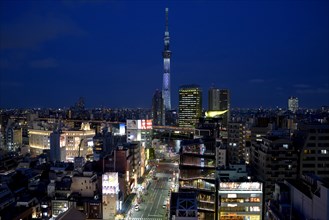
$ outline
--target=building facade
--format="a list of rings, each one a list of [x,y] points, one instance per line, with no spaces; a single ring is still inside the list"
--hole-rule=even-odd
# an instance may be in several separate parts
[[[227,111],[223,116],[223,121],[222,123],[225,128],[227,126],[229,121],[230,121],[230,93],[228,89],[221,89],[220,92],[220,97],[219,102],[220,110],[222,111],[227,110]]]
[[[300,175],[305,175],[303,174],[311,173],[323,178],[329,178],[329,124],[300,124],[299,127],[299,131],[296,132],[297,139],[298,141],[298,145],[300,149]]]
[[[79,154],[79,145],[80,147],[80,156],[85,156],[89,154],[93,154],[92,139],[95,135],[95,131],[90,129],[91,130],[62,130],[60,137],[60,148],[65,147],[66,151],[66,161],[73,161],[75,156],[76,158]],[[39,155],[43,153],[43,150],[50,150],[50,134],[53,132],[48,130],[33,129],[29,129],[29,136],[30,134],[29,143],[30,149],[32,155]]]
[[[152,112],[153,124],[156,125],[165,125],[165,116],[164,101],[162,97],[162,95],[161,91],[157,90],[156,91],[153,96],[152,103]]]
[[[277,220],[281,219],[285,220],[292,219],[313,219],[324,220],[329,219],[329,183],[328,181],[317,176],[312,174],[303,175],[299,178],[295,180],[285,180],[285,181],[276,183],[276,187],[273,194],[273,198],[270,202],[267,207],[267,216],[272,220]]]
[[[293,112],[294,113],[298,110],[299,106],[298,98],[296,97],[290,97],[288,100],[288,110]]]
[[[246,219],[261,220],[262,218],[263,188],[263,184],[259,182],[221,182],[218,193],[219,193],[220,203],[220,219],[226,220],[233,219]]]
[[[244,124],[240,123],[229,123],[228,126],[228,143],[227,147],[228,153],[228,163],[235,164],[244,163],[245,155],[246,139],[245,141],[246,136],[245,132],[246,133]]]
[[[298,154],[292,143],[290,139],[284,136],[278,135],[268,135],[267,137],[263,137],[260,141],[253,141],[251,145],[251,167],[253,168],[254,174],[258,180],[264,182],[264,196],[266,202],[272,197],[272,193],[274,189],[275,182],[286,179],[295,179],[297,176],[298,158]]]
[[[179,180],[179,192],[195,192],[197,196],[198,203],[198,209],[201,219],[213,219],[215,211],[215,187],[216,159],[216,143],[215,138],[211,138],[206,138],[190,140],[185,140],[181,142],[180,155],[180,162],[179,167],[180,171]]]
[[[216,88],[210,88],[208,92],[208,110],[211,111],[220,110],[220,89]]]
[[[202,91],[200,87],[196,85],[185,85],[180,87],[179,92],[179,127],[195,127],[195,126],[199,119],[202,115]]]

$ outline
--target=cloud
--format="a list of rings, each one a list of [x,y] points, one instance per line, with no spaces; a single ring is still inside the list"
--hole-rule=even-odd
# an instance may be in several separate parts
[[[266,81],[263,79],[252,79],[247,82],[251,83],[263,83]]]
[[[29,65],[30,65],[31,68],[45,69],[50,68],[54,68],[58,66],[58,62],[55,59],[51,58],[45,58],[47,59],[37,60],[31,61]]]
[[[48,15],[44,16],[29,14],[18,20],[11,23],[2,23],[0,29],[0,49],[7,49],[28,48],[33,49],[38,47],[44,43],[48,41],[53,40],[61,36],[80,36],[86,33],[74,22],[68,17],[64,16],[60,16]]]
[[[292,86],[295,88],[300,88],[301,89],[310,88],[310,85],[304,84],[296,84]]]
[[[302,89],[296,90],[296,93],[301,94],[329,94],[329,89],[327,88],[318,88],[314,89]]]

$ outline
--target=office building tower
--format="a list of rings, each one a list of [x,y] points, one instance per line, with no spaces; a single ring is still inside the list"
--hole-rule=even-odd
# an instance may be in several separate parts
[[[212,88],[209,89],[208,94],[208,111],[223,111],[227,110],[228,111],[224,113],[220,116],[223,120],[222,121],[223,126],[227,128],[227,124],[230,120],[230,101],[229,90],[225,89],[220,89],[212,87]]]
[[[298,110],[299,106],[298,102],[298,98],[296,97],[290,97],[288,100],[288,110],[293,112],[294,113]]]
[[[170,64],[171,52],[169,48],[169,42],[170,40],[168,26],[168,8],[165,9],[166,17],[165,31],[164,42],[164,49],[162,53],[164,64],[163,84],[162,91],[162,98],[163,96],[165,110],[171,110],[171,101],[170,82]]]
[[[202,115],[202,91],[200,87],[196,85],[185,85],[180,87],[179,92],[179,127],[195,127],[195,126],[199,119]]]
[[[157,90],[153,96],[152,103],[152,112],[153,124],[156,125],[165,125],[165,119],[164,102],[162,96],[162,95],[161,91]]]
[[[209,111],[213,111],[220,110],[220,90],[217,88],[213,88],[213,87],[209,89],[208,94],[208,109]]]
[[[223,126],[227,126],[227,125],[230,120],[230,94],[228,89],[222,89],[220,90],[219,99],[219,110],[221,111],[228,110],[223,116],[223,120],[222,122]]]

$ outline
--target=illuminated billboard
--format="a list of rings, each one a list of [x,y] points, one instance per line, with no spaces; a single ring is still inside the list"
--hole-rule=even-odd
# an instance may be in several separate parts
[[[223,190],[232,191],[230,190],[241,191],[261,191],[262,189],[262,184],[258,182],[221,182],[220,184],[220,188],[221,192]]]
[[[141,129],[152,129],[152,120],[141,120]]]
[[[142,140],[141,139],[141,131],[139,130],[131,130],[127,132],[127,142],[138,141]]]
[[[127,120],[126,126],[127,124],[127,129],[138,129],[138,120]]]
[[[119,127],[119,135],[125,135],[125,124],[120,124]]]
[[[104,195],[113,194],[117,194],[119,190],[119,186],[118,173],[116,172],[108,172],[102,175],[102,194]]]
[[[151,119],[144,120],[144,119],[142,120],[127,120],[127,129],[134,130],[134,129],[147,130],[152,129],[152,124],[153,124]]]

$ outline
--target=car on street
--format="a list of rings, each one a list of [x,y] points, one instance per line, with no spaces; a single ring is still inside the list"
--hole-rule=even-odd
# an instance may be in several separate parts
[[[139,211],[139,205],[137,203],[134,208],[135,211]]]

